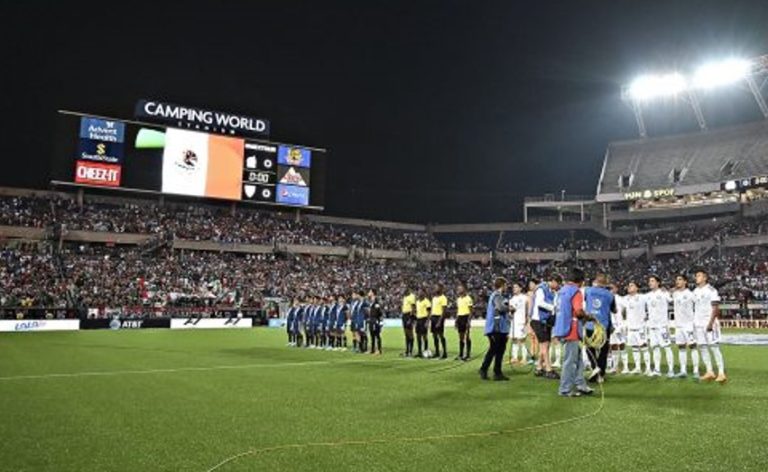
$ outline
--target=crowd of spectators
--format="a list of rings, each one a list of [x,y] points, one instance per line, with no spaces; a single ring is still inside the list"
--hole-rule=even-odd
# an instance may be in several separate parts
[[[606,238],[595,234],[594,238],[568,238],[555,243],[538,243],[522,240],[520,235],[504,236],[494,247],[482,241],[442,242],[429,232],[412,232],[368,226],[349,226],[315,222],[305,219],[297,219],[292,214],[239,207],[234,213],[230,207],[174,204],[162,205],[148,201],[117,204],[85,202],[80,206],[73,198],[53,197],[0,197],[0,225],[43,227],[59,224],[66,230],[82,230],[108,232],[153,234],[163,232],[179,238],[201,241],[271,245],[277,243],[328,246],[354,246],[359,248],[415,251],[424,252],[455,252],[482,253],[494,250],[501,252],[534,252],[612,250],[723,238],[727,236],[762,233],[768,229],[768,221],[765,217],[740,219],[734,222],[676,226],[672,229],[649,232],[621,238]]]
[[[525,282],[534,278],[541,279],[552,273],[566,273],[569,266],[576,264],[584,267],[589,275],[604,270],[620,287],[633,280],[645,285],[649,274],[658,274],[669,287],[676,273],[691,271],[696,266],[705,266],[712,274],[713,283],[720,288],[724,299],[738,300],[744,297],[754,300],[768,300],[768,248],[758,247],[717,251],[700,258],[686,254],[605,262],[594,261],[497,263],[487,265],[447,261],[431,263],[338,257],[264,255],[174,250],[166,247],[148,256],[137,249],[91,245],[67,246],[58,254],[43,246],[4,248],[0,254],[0,307],[24,307],[45,306],[51,309],[112,308],[128,313],[172,313],[178,307],[209,307],[260,306],[268,297],[289,300],[295,297],[328,296],[373,287],[379,288],[383,303],[390,315],[397,317],[400,297],[407,289],[433,291],[438,284],[444,285],[448,297],[453,297],[458,283],[464,281],[481,306],[494,275],[505,275],[509,280]]]
[[[156,308],[161,311],[184,303],[199,306],[255,306],[272,297],[288,300],[294,297],[338,294],[369,287],[378,287],[390,312],[396,315],[400,297],[407,288],[432,290],[441,283],[450,297],[459,281],[465,281],[480,301],[484,298],[487,285],[494,274],[502,274],[513,280],[526,280],[567,269],[554,262],[502,264],[497,260],[489,265],[451,262],[422,263],[410,258],[405,261],[388,261],[357,257],[296,256],[277,252],[264,255],[173,250],[171,245],[160,244],[129,248],[66,244],[57,250],[53,243],[7,245],[0,250],[0,307],[46,306],[51,308],[118,307],[126,310]],[[286,243],[434,252],[491,252],[491,248],[484,242],[440,243],[432,234],[301,221],[282,213],[247,209],[234,213],[228,208],[130,203],[121,204],[89,203],[78,205],[70,198],[0,197],[0,225],[151,234],[160,242],[167,234],[185,239],[262,244]],[[760,246],[733,250],[718,246],[707,252],[605,262],[570,260],[569,264],[584,265],[588,272],[605,271],[621,285],[630,280],[643,281],[653,272],[670,282],[675,274],[697,265],[707,266],[726,297],[768,300],[768,250]],[[583,251],[713,239],[765,232],[766,224],[764,217],[708,226],[693,226],[626,239],[570,239],[554,245],[539,246],[515,240],[501,241],[499,251],[569,251],[572,257]]]

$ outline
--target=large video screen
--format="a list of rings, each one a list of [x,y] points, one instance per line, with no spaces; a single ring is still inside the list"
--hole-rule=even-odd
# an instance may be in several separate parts
[[[326,152],[322,149],[268,142],[226,135],[209,133],[204,130],[173,128],[62,112],[59,116],[59,127],[56,152],[52,167],[52,180],[57,183],[200,197],[314,208],[324,208],[324,196]]]

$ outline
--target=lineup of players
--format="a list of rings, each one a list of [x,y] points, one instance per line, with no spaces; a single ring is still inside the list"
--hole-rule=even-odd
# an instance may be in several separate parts
[[[724,360],[720,347],[719,305],[720,299],[716,289],[709,284],[706,269],[696,269],[694,289],[690,290],[688,275],[678,274],[670,291],[662,287],[661,279],[654,274],[647,278],[648,292],[641,294],[639,282],[628,281],[625,295],[619,295],[620,287],[609,283],[606,274],[597,274],[590,285],[581,287],[585,313],[601,323],[609,335],[609,341],[600,349],[583,349],[584,364],[590,369],[589,379],[602,382],[606,374],[643,374],[650,377],[661,376],[665,360],[667,378],[686,378],[689,374],[688,365],[689,356],[691,361],[690,375],[697,379],[725,383],[727,379]],[[536,363],[534,375],[555,379],[560,377],[554,369],[560,365],[561,353],[559,340],[552,337],[552,331],[559,308],[559,292],[563,285],[562,277],[554,275],[542,282],[530,281],[527,293],[523,293],[522,284],[513,284],[513,292],[509,302],[509,312],[512,319],[509,337],[512,342],[509,355],[509,364]],[[591,323],[585,323],[585,331],[591,335]],[[700,367],[700,359],[704,365],[703,376]],[[677,345],[677,357],[673,350],[673,345]],[[526,343],[530,342],[530,358]],[[669,317],[671,304],[673,317]],[[633,366],[630,370],[630,353]]]
[[[655,274],[648,277],[649,292],[640,295],[638,284],[634,282],[628,283],[626,296],[616,295],[617,308],[612,321],[616,326],[610,338],[611,354],[611,364],[609,372],[617,372],[620,366],[623,374],[644,374],[648,376],[662,376],[662,349],[665,359],[667,377],[687,377],[688,358],[690,354],[693,377],[699,378],[701,360],[705,366],[702,380],[723,383],[727,381],[724,359],[719,346],[720,332],[718,307],[720,299],[717,290],[708,283],[708,273],[704,270],[696,270],[695,275],[695,288],[690,291],[688,277],[684,274],[677,275],[671,292],[661,286],[661,281]],[[674,321],[669,320],[669,304],[673,305]],[[633,353],[633,370],[629,369],[629,352]],[[677,363],[672,348],[674,343],[677,347]],[[674,339],[670,333],[670,327],[674,327]],[[713,358],[717,373],[713,368]]]
[[[367,293],[360,291],[354,291],[348,301],[345,296],[331,297],[312,296],[305,300],[294,299],[286,317],[286,329],[289,346],[331,350],[348,350],[347,324],[349,324],[353,339],[352,350],[359,353],[382,354],[381,330],[384,316],[383,308],[377,298],[376,289],[370,289]]]
[[[670,291],[663,287],[659,276],[651,275],[647,278],[648,292],[640,293],[640,282],[628,281],[625,295],[620,295],[620,287],[609,283],[606,274],[596,274],[591,284],[582,288],[586,313],[602,324],[610,340],[600,349],[583,349],[584,364],[590,368],[589,380],[602,381],[607,374],[643,374],[650,377],[661,376],[664,369],[668,378],[683,378],[689,376],[688,359],[691,363],[690,375],[705,381],[727,382],[724,360],[720,347],[719,297],[716,289],[709,284],[707,271],[697,268],[693,291],[689,287],[688,275],[678,274]],[[311,297],[306,301],[294,300],[287,317],[289,345],[340,350],[348,348],[347,323],[353,338],[352,351],[382,354],[381,333],[384,311],[373,289],[366,294],[361,291],[354,292],[349,300],[344,297]],[[558,309],[558,293],[564,283],[560,276],[552,275],[544,281],[515,282],[511,286],[511,294],[504,294],[509,316],[509,364],[535,364],[534,375],[559,380],[556,369],[561,364],[561,348],[558,339],[551,337]],[[455,300],[449,301],[441,284],[431,289],[407,290],[402,299],[401,314],[405,340],[404,357],[448,359],[448,351],[445,334],[446,317],[453,313],[459,340],[457,360],[469,361],[472,353],[471,323],[475,303],[463,283],[457,287]],[[701,361],[704,365],[703,376],[700,369]],[[677,357],[672,346],[677,345]]]

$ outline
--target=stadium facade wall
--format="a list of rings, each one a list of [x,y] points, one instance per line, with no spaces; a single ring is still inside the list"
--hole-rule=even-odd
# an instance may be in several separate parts
[[[497,259],[504,263],[517,262],[528,262],[551,261],[566,261],[569,257],[569,252],[512,252],[508,253],[497,253]]]
[[[66,231],[63,238],[68,241],[80,242],[137,245],[147,242],[152,236],[147,234],[123,233],[85,231]]]
[[[226,243],[211,241],[198,241],[179,239],[173,241],[173,249],[182,249],[203,251],[226,252],[233,252],[259,254],[270,254],[274,252],[274,247],[271,245],[263,245],[232,243]]]
[[[579,259],[590,260],[616,260],[621,259],[621,251],[577,251],[577,256]]]
[[[650,248],[651,253],[656,255],[667,254],[697,252],[712,248],[715,244],[714,241],[709,240],[707,241],[701,241],[685,243],[666,244],[654,246]]]
[[[340,246],[328,246],[306,245],[284,244],[278,244],[276,249],[295,254],[302,254],[328,256],[340,256],[345,257],[350,255],[351,248]]]
[[[349,218],[336,217],[320,215],[305,215],[304,218],[309,221],[320,223],[348,226],[369,227],[381,228],[414,232],[423,232],[427,231],[427,225],[395,222],[376,220]]]
[[[362,249],[358,251],[360,251],[363,256],[375,259],[385,259],[402,260],[407,259],[408,255],[406,251],[389,250],[379,249]]]
[[[38,240],[44,239],[46,230],[42,228],[9,226],[0,226],[0,237],[5,238],[12,238]]]

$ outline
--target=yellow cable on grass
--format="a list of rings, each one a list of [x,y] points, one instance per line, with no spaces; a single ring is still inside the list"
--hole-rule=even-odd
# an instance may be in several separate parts
[[[394,442],[422,442],[479,437],[485,437],[505,435],[542,429],[588,419],[597,415],[602,411],[605,398],[603,385],[599,384],[601,398],[598,407],[593,411],[586,414],[542,424],[504,430],[432,435],[412,437],[378,438],[355,440],[342,440],[331,442],[310,442],[278,445],[247,450],[231,456],[207,469],[206,472],[214,472],[235,461],[247,456],[255,456],[272,452],[310,448],[330,448],[346,446],[367,446],[379,444],[390,444]],[[598,322],[595,326],[601,326],[604,340],[605,330]]]

